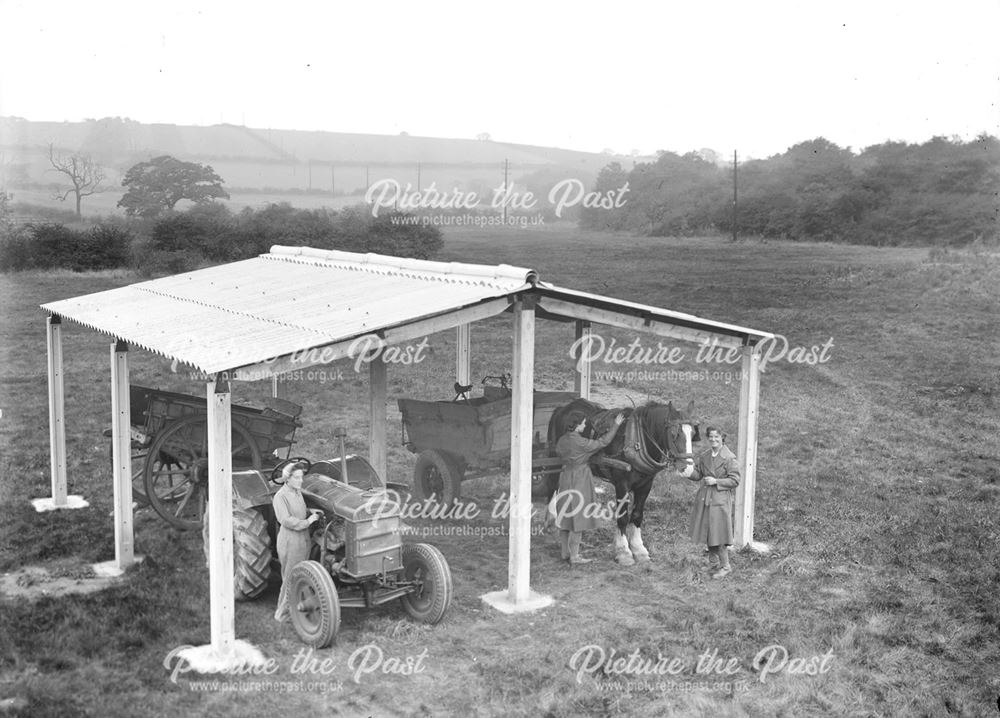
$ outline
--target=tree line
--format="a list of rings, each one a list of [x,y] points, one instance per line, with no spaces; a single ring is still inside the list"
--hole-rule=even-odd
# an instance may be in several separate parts
[[[82,230],[54,222],[14,223],[8,195],[0,190],[0,271],[16,271],[28,269],[65,268],[77,271],[129,267],[149,276],[187,271],[207,264],[236,261],[267,252],[275,244],[386,254],[425,259],[432,257],[443,245],[440,229],[424,223],[401,221],[406,213],[390,212],[373,217],[364,204],[338,211],[297,209],[286,203],[273,204],[261,209],[246,208],[235,214],[217,200],[230,198],[220,177],[209,167],[164,156],[131,167],[122,181],[126,191],[119,203],[126,216],[105,218]],[[192,203],[185,211],[175,210],[183,199]],[[82,161],[68,167],[84,167]]]
[[[821,138],[804,142],[768,159],[742,162],[737,169],[737,200],[734,214],[733,169],[707,160],[701,154],[661,152],[654,162],[640,163],[627,172],[617,161],[606,166],[599,174],[595,189],[599,192],[611,191],[628,183],[627,203],[616,209],[584,209],[579,222],[587,228],[629,231],[655,236],[689,236],[710,233],[732,234],[734,223],[738,236],[843,242],[879,245],[927,245],[960,246],[976,242],[997,243],[1000,206],[1000,139],[984,134],[967,143],[937,136],[922,144],[887,142],[856,153]]]

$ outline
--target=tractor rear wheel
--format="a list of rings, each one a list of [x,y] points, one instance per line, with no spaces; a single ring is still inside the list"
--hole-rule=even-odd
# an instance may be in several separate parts
[[[428,448],[419,454],[414,470],[413,485],[415,498],[419,501],[423,501],[433,496],[437,501],[449,505],[458,500],[461,494],[461,483],[464,471],[459,458],[444,452]]]
[[[260,512],[252,509],[235,509],[233,515],[234,549],[234,588],[236,600],[251,600],[260,595],[267,587],[271,569],[271,561],[272,555],[267,521]]]
[[[319,562],[308,560],[297,564],[291,571],[287,595],[293,627],[303,642],[315,648],[325,648],[333,642],[340,625],[340,608],[338,595],[332,577]]]
[[[404,544],[402,556],[404,578],[409,581],[416,581],[419,585],[414,592],[403,596],[400,600],[406,612],[415,619],[424,623],[435,624],[442,619],[450,604],[452,593],[452,580],[448,564],[440,550],[429,544]]]
[[[233,512],[234,582],[234,599],[240,601],[252,600],[261,594],[267,587],[271,571],[272,550],[266,518],[257,510],[235,508]],[[207,564],[209,559],[208,513],[206,512],[203,523],[203,544]]]

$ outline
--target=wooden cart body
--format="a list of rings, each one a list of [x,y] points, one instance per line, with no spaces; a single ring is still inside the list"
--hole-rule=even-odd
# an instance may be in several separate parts
[[[402,416],[403,443],[411,451],[420,455],[414,474],[414,488],[417,496],[427,498],[429,486],[439,487],[447,502],[456,499],[460,493],[459,483],[464,480],[510,469],[512,405],[510,396],[493,397],[484,396],[462,401],[425,401],[401,398],[398,403]],[[549,456],[547,437],[549,420],[556,409],[578,397],[574,392],[535,391],[533,395],[532,462],[533,483],[541,484],[545,476],[561,471],[561,459]]]
[[[207,415],[207,398],[134,385],[130,385],[130,420],[133,430],[133,441],[148,444],[171,422],[192,415]],[[274,399],[276,404],[288,405],[287,413],[276,408],[260,409],[248,406],[231,404],[232,421],[245,427],[254,439],[259,453],[263,457],[282,449],[289,449],[293,442],[296,429],[301,426],[297,416],[300,406]],[[238,454],[234,459],[249,458]]]
[[[186,530],[200,528],[207,498],[208,442],[206,398],[133,385],[130,389],[130,427],[132,455],[133,496],[140,505],[149,504],[159,515],[179,529]],[[233,437],[231,450],[234,478],[242,469],[260,469],[273,465],[290,454],[296,429],[301,425],[298,418],[301,406],[273,398],[269,407],[263,409],[235,404],[231,406]],[[280,457],[277,452],[283,449],[286,456]]]

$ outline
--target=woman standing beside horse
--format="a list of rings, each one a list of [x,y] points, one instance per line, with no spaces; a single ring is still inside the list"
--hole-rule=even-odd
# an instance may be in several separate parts
[[[616,416],[612,427],[599,439],[588,439],[582,435],[586,427],[586,415],[580,411],[574,411],[569,416],[567,432],[557,441],[555,453],[565,461],[559,479],[558,489],[553,498],[555,523],[560,532],[561,557],[572,565],[588,563],[593,559],[580,557],[580,551],[583,530],[599,527],[596,508],[598,503],[594,483],[594,478],[589,466],[590,457],[610,443],[625,419],[621,413]]]
[[[696,494],[690,525],[690,535],[693,541],[706,544],[708,548],[712,578],[721,579],[731,572],[727,546],[733,543],[733,519],[734,491],[738,486],[741,477],[736,456],[723,442],[725,437],[717,427],[709,426],[705,431],[710,447],[699,454],[694,465],[689,467],[681,474],[693,481],[701,481],[702,485]]]

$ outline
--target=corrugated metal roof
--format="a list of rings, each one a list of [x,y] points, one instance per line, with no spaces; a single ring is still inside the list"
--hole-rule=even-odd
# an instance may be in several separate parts
[[[542,296],[550,296],[565,301],[601,308],[606,308],[661,322],[715,334],[738,337],[747,337],[754,343],[763,339],[774,337],[771,333],[765,332],[742,326],[701,318],[694,315],[664,309],[653,306],[565,288],[539,281],[536,286]]]
[[[344,340],[513,293],[531,286],[537,277],[533,270],[505,265],[494,266],[433,262],[376,255],[274,246],[267,255],[42,305],[42,309],[145,349],[185,363],[208,373],[224,371]]]
[[[771,335],[756,330],[700,319],[694,316],[540,283],[534,270],[522,267],[449,263],[275,245],[267,255],[41,305],[44,310],[152,352],[183,362],[209,374],[255,365],[338,342],[342,342],[529,290],[570,302],[608,308],[713,334],[746,337],[753,342]]]

